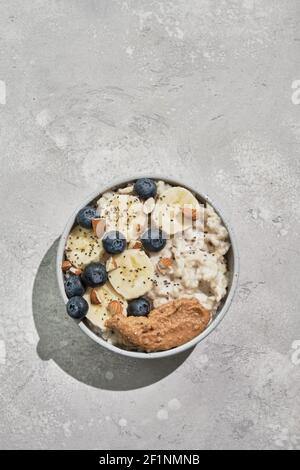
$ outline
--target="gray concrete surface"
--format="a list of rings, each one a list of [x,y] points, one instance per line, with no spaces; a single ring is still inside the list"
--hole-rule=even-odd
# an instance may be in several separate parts
[[[182,0],[166,1],[68,0],[46,2],[41,0],[0,1],[0,89],[1,181],[0,192],[1,248],[0,399],[0,448],[61,448],[246,449],[300,449],[300,390],[299,188],[300,96],[299,92],[300,4],[295,0]],[[241,279],[235,301],[218,330],[189,354],[160,362],[143,363],[125,359],[106,352],[85,337],[65,315],[54,277],[56,242],[69,214],[88,194],[112,179],[155,171],[194,184],[219,202],[235,229],[241,254]]]

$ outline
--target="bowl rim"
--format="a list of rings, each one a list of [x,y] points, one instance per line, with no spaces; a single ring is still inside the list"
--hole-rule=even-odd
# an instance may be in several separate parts
[[[64,256],[64,250],[67,238],[74,223],[76,216],[80,209],[107,191],[111,190],[116,187],[131,183],[137,179],[143,177],[151,178],[157,181],[161,180],[174,186],[182,186],[188,189],[194,193],[201,199],[210,204],[221,218],[222,222],[228,231],[231,246],[233,262],[232,263],[232,281],[226,297],[225,301],[217,315],[212,321],[206,329],[193,339],[182,345],[172,349],[164,351],[147,353],[143,352],[126,350],[113,345],[94,333],[83,321],[77,322],[80,329],[98,344],[111,351],[124,356],[143,359],[153,359],[166,357],[181,353],[193,347],[203,340],[220,324],[228,310],[232,302],[237,287],[239,275],[239,257],[236,239],[232,228],[223,215],[223,210],[207,195],[179,180],[158,175],[153,174],[149,176],[138,176],[112,180],[110,184],[101,190],[97,190],[90,194],[71,214],[60,237],[56,257],[56,273],[60,292],[65,304],[67,303],[68,299],[65,293],[63,273],[61,267]]]

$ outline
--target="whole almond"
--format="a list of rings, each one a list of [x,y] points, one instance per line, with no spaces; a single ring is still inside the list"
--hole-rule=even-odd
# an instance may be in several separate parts
[[[62,271],[65,272],[69,270],[72,266],[71,262],[67,260],[64,260],[62,264]]]
[[[101,303],[101,302],[98,297],[97,294],[97,293],[96,289],[91,289],[90,294],[90,298],[91,304],[96,305],[102,304]]]
[[[150,214],[153,210],[155,206],[155,201],[153,197],[151,197],[144,202],[143,207],[143,211],[146,215]]]
[[[118,314],[122,314],[123,312],[123,308],[122,304],[118,301],[116,300],[112,300],[114,301],[110,301],[107,308],[108,308],[108,311],[113,315]]]
[[[105,218],[94,218],[96,219],[92,219],[92,225],[94,233],[98,238],[102,238],[105,231],[105,229],[106,223]]]

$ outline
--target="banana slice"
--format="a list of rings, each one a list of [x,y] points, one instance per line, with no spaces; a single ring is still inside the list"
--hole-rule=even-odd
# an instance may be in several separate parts
[[[154,271],[154,267],[146,253],[142,251],[134,249],[128,249],[119,255],[113,256],[117,264],[118,268],[111,271],[108,274],[109,279],[114,289],[126,299],[131,299],[139,297],[143,295],[151,289],[153,283]]]
[[[137,239],[144,230],[147,222],[147,216],[143,210],[143,202],[141,202],[137,196],[125,194],[111,193],[103,195],[98,201],[98,208],[100,215],[106,219],[106,231],[117,230],[124,234],[127,240],[128,241]]]
[[[111,301],[118,301],[123,309],[123,313],[126,317],[127,313],[127,304],[126,300],[116,292],[110,284],[107,283],[102,286],[95,289],[98,298],[101,303],[97,305],[91,303],[90,296],[90,287],[85,293],[84,297],[87,301],[89,305],[88,312],[86,316],[91,323],[95,326],[103,331],[105,330],[105,322],[111,315],[108,306]]]
[[[75,267],[82,269],[87,265],[92,262],[101,260],[100,258],[104,251],[101,240],[98,239],[94,234],[92,230],[86,229],[76,225],[70,233],[66,243],[65,251],[66,257]]]
[[[183,187],[171,187],[162,193],[159,198],[152,214],[152,219],[155,225],[161,228],[167,234],[172,235],[185,230],[193,225],[193,218],[185,215],[188,208],[191,213],[194,208],[198,215],[200,212],[200,205],[198,201],[192,193]]]

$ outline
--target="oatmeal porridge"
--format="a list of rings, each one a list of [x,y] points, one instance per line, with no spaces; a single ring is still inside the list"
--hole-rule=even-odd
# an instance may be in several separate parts
[[[218,215],[210,205],[201,203],[191,191],[181,186],[173,186],[161,180],[157,181],[147,178],[141,178],[130,184],[106,192],[90,205],[85,207],[78,213],[75,224],[69,235],[65,248],[65,259],[62,266],[65,279],[65,290],[68,298],[67,311],[72,318],[85,321],[92,330],[110,342],[124,348],[149,352],[167,350],[188,342],[204,330],[213,318],[222,299],[227,295],[228,273],[226,254],[230,247],[227,231]]]

